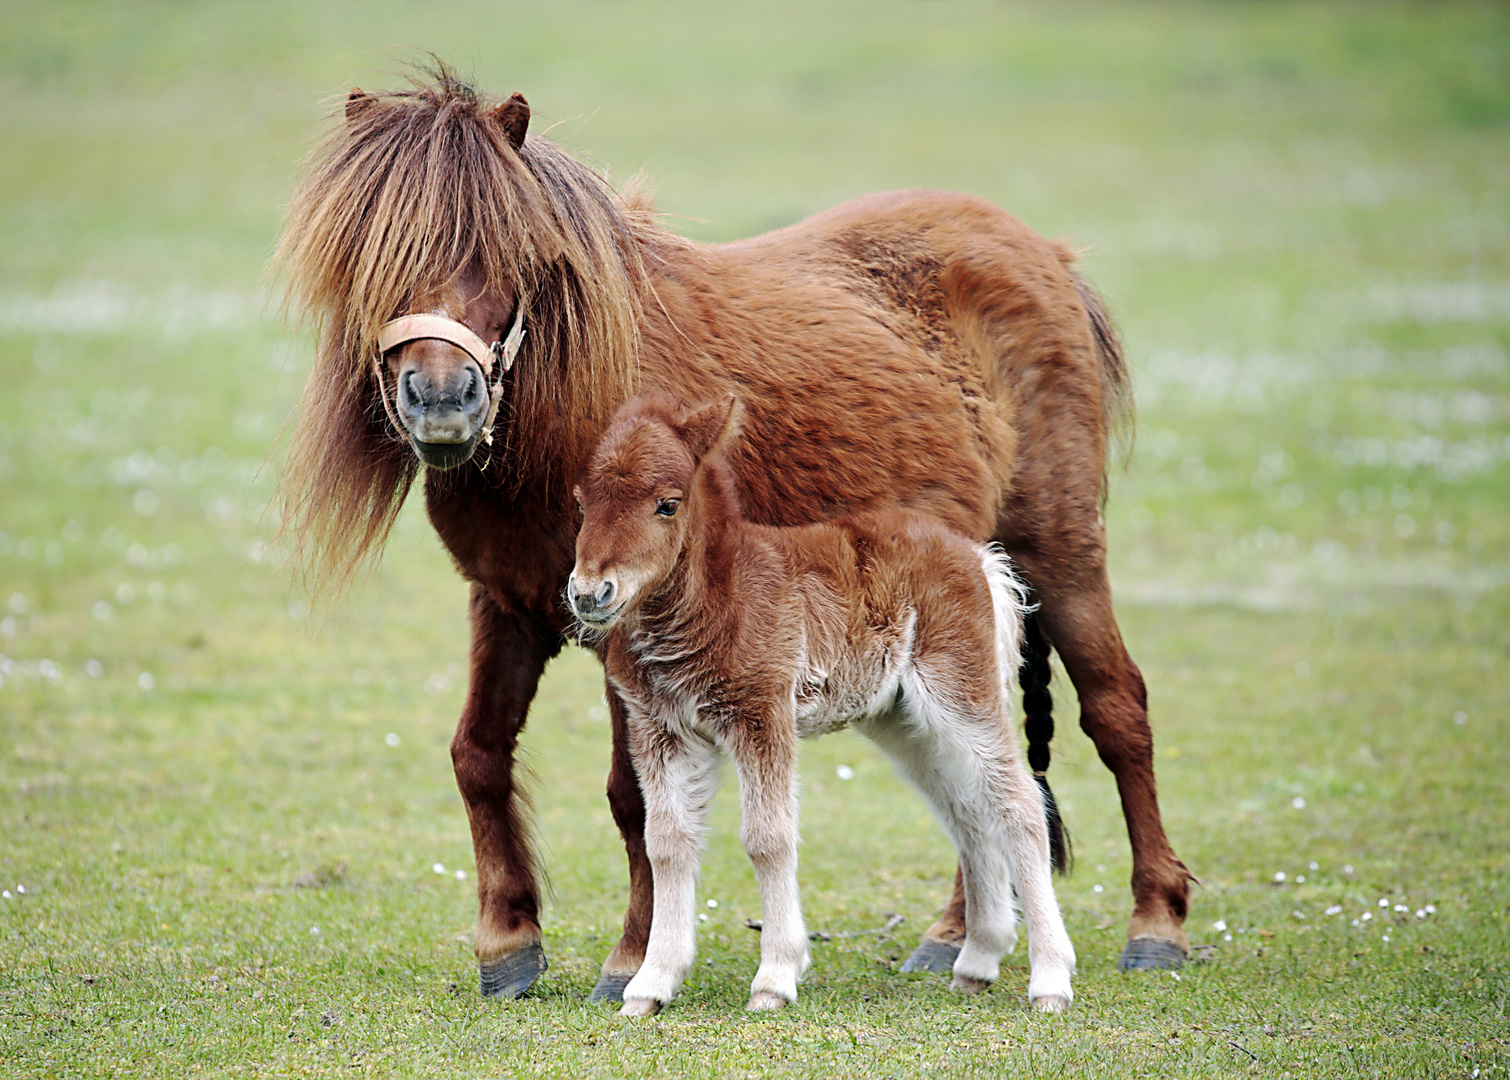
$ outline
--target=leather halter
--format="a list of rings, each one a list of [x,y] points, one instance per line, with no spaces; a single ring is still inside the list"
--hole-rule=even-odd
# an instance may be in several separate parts
[[[504,338],[487,347],[477,334],[461,322],[439,314],[411,314],[392,319],[379,329],[374,365],[384,409],[395,429],[402,434],[408,434],[396,415],[385,384],[382,356],[392,349],[414,340],[431,339],[444,341],[465,351],[482,369],[489,394],[489,408],[481,433],[484,442],[491,444],[493,427],[501,399],[502,375],[512,368],[525,334],[524,319],[525,303],[519,302],[511,328]]]

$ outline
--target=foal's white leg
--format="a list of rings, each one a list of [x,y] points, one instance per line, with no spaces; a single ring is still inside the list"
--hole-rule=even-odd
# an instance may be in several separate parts
[[[740,781],[742,809],[741,836],[758,882],[762,904],[761,963],[754,978],[747,1008],[753,1011],[779,1008],[797,999],[797,984],[811,966],[808,939],[800,907],[797,879],[797,852],[798,834],[794,728],[775,720],[762,726],[759,744],[740,738],[731,749]]]
[[[1018,760],[1006,722],[960,714],[930,693],[922,679],[909,680],[906,708],[867,724],[861,729],[890,755],[901,772],[924,794],[959,847],[965,888],[967,937],[954,966],[956,988],[975,991],[998,979],[1000,959],[1016,945],[1013,881],[1022,900],[1030,937],[1030,1001],[1051,1012],[1066,1007],[1071,999],[1069,979],[1075,957],[1056,904],[1049,875],[1047,830],[1041,796]]]
[[[716,787],[717,750],[700,739],[683,739],[671,744],[668,739],[643,757],[636,752],[636,764],[646,809],[645,844],[653,875],[654,910],[644,963],[623,990],[623,1016],[651,1016],[676,995],[696,956],[695,889],[708,805]]]

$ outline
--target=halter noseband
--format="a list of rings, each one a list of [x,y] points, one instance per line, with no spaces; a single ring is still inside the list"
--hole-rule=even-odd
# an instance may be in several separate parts
[[[491,434],[501,399],[502,375],[512,367],[525,334],[524,319],[524,303],[520,302],[510,329],[503,339],[487,346],[477,334],[461,322],[439,314],[414,314],[402,316],[385,323],[379,330],[374,366],[385,411],[396,430],[402,433],[406,430],[399,421],[386,389],[382,357],[393,348],[414,340],[431,339],[446,341],[467,353],[482,368],[489,395],[489,408],[481,433],[484,442],[491,444]]]

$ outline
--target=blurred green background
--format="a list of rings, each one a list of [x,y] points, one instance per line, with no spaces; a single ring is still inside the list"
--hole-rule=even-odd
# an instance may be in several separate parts
[[[0,5],[0,892],[0,1070],[19,1075],[311,1073],[628,1075],[654,1064],[687,1075],[991,1073],[1453,1075],[1506,1067],[1510,706],[1510,12],[1499,3],[757,3],[8,3]],[[624,860],[601,793],[609,740],[595,662],[572,649],[550,670],[526,737],[550,896],[545,923],[552,968],[533,999],[507,1006],[476,999],[468,933],[473,913],[470,843],[445,746],[465,688],[464,590],[415,505],[407,509],[380,568],[334,609],[312,616],[273,546],[267,508],[312,343],[278,319],[278,284],[263,273],[304,150],[347,89],[394,87],[419,49],[434,51],[493,93],[524,91],[544,132],[623,179],[644,170],[672,227],[704,241],[745,237],[870,190],[928,185],[979,192],[1076,248],[1122,329],[1139,402],[1138,439],[1107,508],[1119,618],[1149,683],[1165,819],[1175,848],[1201,879],[1189,928],[1215,957],[1175,978],[1116,976],[1130,868],[1113,785],[1074,723],[1073,691],[1061,678],[1054,777],[1080,856],[1059,894],[1082,960],[1076,1011],[1050,1027],[1023,1012],[1024,956],[993,993],[969,1002],[894,967],[946,895],[953,863],[942,835],[874,752],[847,734],[805,748],[803,887],[810,926],[833,933],[797,1008],[757,1022],[735,1015],[754,967],[757,900],[724,797],[704,871],[706,960],[663,1020],[634,1028],[582,1003],[623,910]],[[868,933],[895,911],[907,919],[891,938]]]

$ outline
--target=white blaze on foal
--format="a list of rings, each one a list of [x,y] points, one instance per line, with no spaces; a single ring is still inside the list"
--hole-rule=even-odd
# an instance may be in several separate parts
[[[798,528],[771,528],[742,520],[720,448],[736,431],[738,406],[732,396],[685,414],[664,400],[642,399],[623,406],[593,452],[576,496],[585,511],[567,597],[587,637],[596,637],[609,677],[625,703],[632,751],[646,806],[646,844],[654,875],[654,913],[645,961],[623,992],[625,1015],[650,1015],[675,996],[696,955],[695,883],[719,754],[732,758],[741,785],[742,839],[755,870],[762,901],[761,957],[748,1008],[766,1010],[792,1002],[811,960],[797,890],[796,739],[853,726],[880,746],[929,802],[959,849],[966,901],[967,936],[954,966],[954,986],[973,992],[998,979],[1000,959],[1016,942],[1014,893],[1028,927],[1030,964],[1029,1001],[1043,1012],[1068,1007],[1075,957],[1053,894],[1043,796],[1019,758],[1008,689],[1019,662],[1023,593],[1000,549],[973,544],[923,516],[892,510]]]

